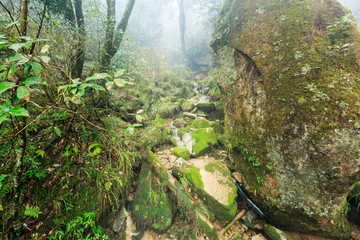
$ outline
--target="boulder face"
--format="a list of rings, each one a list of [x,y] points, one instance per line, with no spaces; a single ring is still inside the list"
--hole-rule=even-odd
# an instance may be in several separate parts
[[[232,160],[235,164],[237,171],[243,175],[243,186],[255,201],[279,227],[337,237],[346,237],[349,233],[344,207],[347,196],[360,177],[360,72],[358,55],[360,39],[359,32],[347,10],[334,0],[225,0],[220,15],[212,43],[212,47],[218,55],[220,64],[219,83],[221,89],[226,117],[226,129],[230,143]]]

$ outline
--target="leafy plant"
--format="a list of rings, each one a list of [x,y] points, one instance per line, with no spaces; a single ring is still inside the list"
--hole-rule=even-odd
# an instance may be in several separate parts
[[[343,108],[347,108],[349,104],[343,101],[342,100],[339,104],[339,107],[345,109]]]
[[[66,226],[66,230],[64,231],[59,231],[55,232],[53,236],[50,237],[50,240],[76,239],[80,239],[93,240],[101,239],[104,240],[109,239],[107,235],[105,235],[101,226],[95,224],[95,213],[91,212],[86,212],[88,213],[84,213],[82,217],[78,217],[74,220],[67,223]]]
[[[25,209],[24,215],[29,216],[34,218],[38,218],[39,214],[41,214],[42,213],[39,208],[40,207],[36,207],[27,205]]]
[[[297,51],[294,56],[294,57],[296,60],[300,59],[303,55],[304,54],[300,51]]]
[[[306,75],[307,73],[311,71],[312,68],[311,67],[309,64],[307,64],[303,66],[302,69],[301,75],[302,73],[302,75]]]

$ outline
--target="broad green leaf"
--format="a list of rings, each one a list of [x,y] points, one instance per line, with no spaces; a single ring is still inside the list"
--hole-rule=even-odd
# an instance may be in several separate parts
[[[108,82],[104,85],[106,86],[107,90],[111,90],[112,86],[113,88],[114,82]]]
[[[1,116],[0,117],[0,124],[4,122],[5,121],[6,121],[8,114],[9,113],[6,113]],[[5,133],[6,135],[6,132]],[[4,133],[3,134],[4,136]]]
[[[8,80],[15,74],[16,66],[15,64],[12,64],[11,67],[10,67],[6,77],[7,80],[8,78]]]
[[[0,39],[5,39],[7,37],[5,35],[1,34],[0,35]]]
[[[126,83],[126,81],[122,79],[114,79],[114,83],[119,87],[124,87]]]
[[[106,78],[111,78],[111,76],[109,74],[105,73],[98,73],[94,74],[95,75],[89,77],[85,79],[86,83],[88,81],[94,80],[98,80]]]
[[[45,85],[46,83],[45,81],[41,80],[40,76],[34,75],[36,76],[30,76],[27,78],[26,79],[23,83],[25,86],[30,86],[36,84],[41,84]]]
[[[29,58],[28,58],[22,54],[18,53],[12,55],[7,59],[9,63],[10,62],[17,62],[18,64],[22,64],[28,62],[29,60]]]
[[[11,82],[1,82],[0,85],[0,94],[11,88],[15,86],[15,83]]]
[[[144,125],[137,123],[136,123],[131,125],[133,126],[131,127],[140,127]]]
[[[31,37],[27,36],[21,36],[18,38],[28,41],[33,41],[33,39]]]
[[[107,78],[111,78],[111,76],[109,74],[105,73],[97,73],[93,75],[96,76],[100,78],[101,79]]]
[[[32,69],[34,72],[36,74],[42,71],[42,67],[41,64],[40,64],[36,62],[32,62],[31,65],[32,65]]]
[[[61,137],[61,133],[62,133],[60,129],[58,127],[54,127],[54,130],[56,134],[60,137]]]
[[[8,41],[4,40],[0,40],[0,45],[6,44],[10,43]]]
[[[0,211],[3,211],[3,208],[1,204],[0,205]],[[0,189],[1,189],[1,188],[0,187]]]
[[[25,44],[23,43],[13,43],[15,44],[11,44],[9,48],[17,52],[17,51],[23,47],[24,47]]]
[[[1,105],[0,106],[0,115],[1,115],[10,111],[11,105],[11,101],[8,99],[4,101],[6,102]]]
[[[38,150],[36,151],[37,155],[38,155],[42,157],[44,157],[45,153],[45,151],[43,150]]]
[[[20,99],[26,98],[29,94],[30,96],[30,89],[29,91],[28,87],[24,86],[20,86],[17,90],[17,97]]]
[[[9,111],[9,115],[10,114],[13,116],[27,116],[28,118],[29,114],[28,111],[24,108],[20,107],[16,107],[12,109]]]
[[[123,75],[125,71],[124,69],[122,69],[118,70],[115,74],[114,77],[117,78]]]
[[[49,63],[50,61],[50,57],[46,56],[41,56],[42,61],[46,63]]]
[[[44,54],[44,53],[48,52],[48,51],[50,47],[51,46],[47,44],[43,46],[40,52]]]
[[[130,135],[133,135],[134,133],[134,128],[130,127],[126,129],[128,133],[129,131]]]
[[[136,119],[138,122],[142,122],[143,118],[141,115],[136,115]]]
[[[97,90],[101,91],[105,91],[105,90],[102,86],[95,84],[88,84],[89,86],[90,87]]]

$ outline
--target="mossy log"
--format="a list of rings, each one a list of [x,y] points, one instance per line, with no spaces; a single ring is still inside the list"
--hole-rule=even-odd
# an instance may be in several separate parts
[[[194,202],[191,198],[186,192],[182,184],[178,181],[170,174],[162,163],[158,159],[154,153],[149,149],[147,151],[147,157],[146,159],[153,169],[156,174],[160,177],[162,183],[166,185],[172,193],[177,200],[178,204],[178,208],[183,209],[184,215],[195,222],[197,226],[204,230],[204,231],[210,239],[217,240],[222,240],[223,238],[220,233],[215,230],[213,224],[209,221],[210,214],[206,207],[202,203]]]

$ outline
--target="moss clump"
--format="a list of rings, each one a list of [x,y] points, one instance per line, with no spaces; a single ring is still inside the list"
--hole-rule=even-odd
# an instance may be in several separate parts
[[[193,110],[195,106],[194,103],[188,100],[187,100],[183,102],[182,101],[181,108],[182,110],[186,112],[189,112]]]
[[[186,126],[186,121],[183,119],[175,119],[173,123],[173,125],[177,128],[182,128]]]
[[[270,225],[266,225],[265,230],[265,232],[270,239],[273,240],[291,240],[287,235],[287,234],[281,231]]]
[[[188,149],[186,148],[175,147],[171,153],[173,155],[177,157],[182,158],[186,160],[189,160],[190,159],[190,155],[191,155]]]
[[[205,166],[205,170],[212,173],[218,172],[219,173],[223,176],[226,177],[231,177],[231,175],[229,171],[220,163],[214,162],[212,162],[210,163]]]
[[[203,155],[209,151],[211,151],[210,150],[212,146],[216,146],[218,142],[217,139],[215,132],[213,128],[203,128],[194,131],[191,133],[193,140],[194,138],[195,143],[193,144],[192,153],[193,156],[196,157]]]
[[[191,165],[186,169],[182,169],[182,172],[184,172],[186,177],[193,186],[197,188],[202,189],[204,188],[204,184],[202,180],[202,176],[201,176],[199,168],[196,167]]]
[[[211,123],[208,120],[204,119],[195,119],[192,123],[190,127],[192,128],[199,129],[203,128],[207,128],[211,127]]]
[[[165,189],[155,180],[150,168],[146,163],[142,167],[139,178],[139,182],[138,187],[135,193],[132,212],[134,220],[146,226],[151,228],[159,234],[163,234],[171,225],[175,210],[172,201],[166,193]]]

